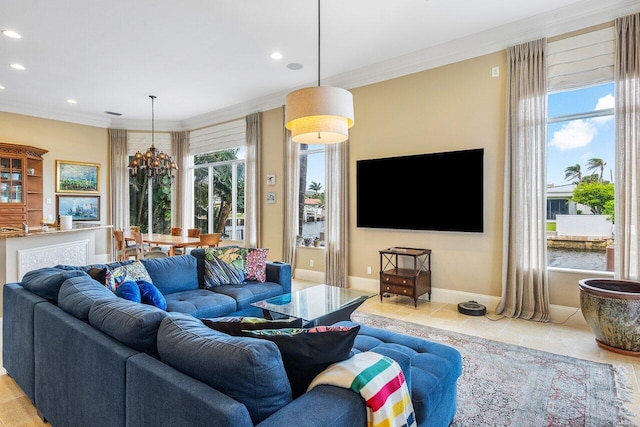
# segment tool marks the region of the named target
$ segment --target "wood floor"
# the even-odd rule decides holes
[[[597,362],[623,365],[627,374],[627,380],[632,389],[632,400],[626,407],[637,415],[632,419],[640,427],[640,358],[626,356],[600,349],[596,344],[579,311],[562,324],[540,323],[499,317],[495,315],[490,307],[487,316],[468,316],[458,313],[456,305],[419,300],[417,308],[414,308],[412,299],[399,296],[393,296],[382,301],[377,297],[369,299],[357,310],[379,315],[504,342]],[[13,380],[1,368],[0,373],[0,426],[14,427],[21,426],[49,426],[39,419],[33,406]],[[294,290],[315,284],[310,282],[294,281]]]

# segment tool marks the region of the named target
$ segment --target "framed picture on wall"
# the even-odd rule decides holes
[[[100,164],[92,163],[56,160],[56,192],[63,193],[99,193],[99,182]]]
[[[76,196],[66,195],[57,195],[57,215],[71,215],[73,221],[96,221],[100,220],[100,196],[84,196],[80,195]]]

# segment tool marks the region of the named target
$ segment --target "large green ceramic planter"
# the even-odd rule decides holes
[[[581,308],[584,317],[594,335],[599,346],[611,351],[634,356],[640,356],[640,282],[606,279],[595,279],[584,279],[579,281]]]

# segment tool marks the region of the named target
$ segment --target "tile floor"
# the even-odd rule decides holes
[[[468,316],[458,313],[456,305],[431,302],[420,300],[416,309],[412,300],[404,297],[394,296],[381,301],[378,297],[369,299],[358,310],[374,314],[486,338],[593,361],[621,365],[626,368],[628,382],[632,389],[632,401],[626,406],[637,415],[632,419],[640,427],[640,358],[621,355],[601,349],[596,344],[579,311],[562,324],[540,323],[515,319],[501,318],[490,311],[487,316]],[[0,369],[0,427],[12,427],[49,426],[39,419],[33,406],[15,383],[6,373],[4,369]],[[315,284],[310,282],[294,281],[294,290]]]

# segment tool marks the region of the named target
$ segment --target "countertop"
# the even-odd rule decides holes
[[[96,229],[112,228],[112,225],[73,223],[72,228],[62,230],[58,228],[50,227],[44,231],[41,227],[34,228],[36,227],[29,228],[27,235],[21,230],[15,230],[7,228],[0,228],[0,239],[5,238],[26,237],[48,235],[55,235],[61,233],[65,233],[81,231],[98,230]]]

